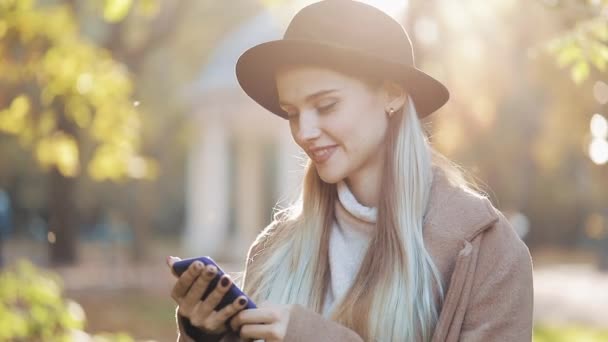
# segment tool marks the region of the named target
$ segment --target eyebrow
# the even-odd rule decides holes
[[[306,95],[305,101],[308,102],[312,101],[313,100],[322,96],[330,94],[334,92],[336,92],[340,89],[328,89],[326,90],[321,90],[307,96]],[[284,102],[280,101],[279,104],[279,105],[283,106],[284,105],[289,105],[289,103]]]

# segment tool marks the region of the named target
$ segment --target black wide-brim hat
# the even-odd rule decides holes
[[[241,87],[252,99],[271,112],[286,119],[286,113],[279,107],[275,76],[278,66],[294,64],[334,65],[361,71],[401,82],[414,102],[420,119],[434,112],[446,103],[449,98],[449,92],[442,83],[415,67],[412,44],[404,28],[395,20],[375,7],[354,0],[324,0],[305,7],[297,13],[291,21],[282,39],[267,42],[254,46],[243,53],[239,58],[236,65],[236,76]]]

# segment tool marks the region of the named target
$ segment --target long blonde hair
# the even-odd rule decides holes
[[[332,312],[331,319],[355,331],[366,341],[430,341],[444,296],[441,276],[424,244],[422,231],[424,218],[429,200],[434,164],[442,169],[451,182],[467,186],[461,173],[450,161],[432,148],[419,119],[413,101],[408,97],[406,106],[395,114],[387,134],[386,162],[381,184],[381,192],[376,229],[352,286]],[[328,253],[330,231],[334,220],[334,204],[337,199],[336,185],[322,182],[312,162],[306,164],[300,197],[289,206],[275,212],[273,221],[258,237],[254,244],[261,244],[263,257],[260,262],[252,263],[243,276],[244,290],[256,302],[267,300],[279,304],[301,304],[321,314],[330,279]]]

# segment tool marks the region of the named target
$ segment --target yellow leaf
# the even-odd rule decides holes
[[[5,35],[8,30],[8,26],[5,20],[0,20],[0,38],[1,38]]]
[[[571,69],[571,77],[576,84],[580,84],[585,81],[588,77],[590,72],[590,68],[589,64],[585,61],[578,61]]]
[[[36,157],[40,164],[45,167],[56,166],[61,174],[67,177],[73,177],[77,175],[79,171],[79,155],[77,143],[74,138],[64,133],[57,133],[52,136],[40,140],[36,148]]]
[[[92,117],[89,106],[84,102],[82,97],[75,96],[66,101],[66,114],[81,128],[85,128],[90,124]]]
[[[5,110],[0,111],[0,130],[10,134],[19,134],[26,128],[29,110],[30,110],[30,103],[28,98],[23,95],[18,95],[11,103],[9,107]]]
[[[148,17],[152,17],[158,14],[158,13],[160,9],[160,1],[158,0],[140,0],[139,3],[138,10],[144,15]]]
[[[88,166],[88,172],[91,177],[97,181],[108,180],[113,180],[117,181],[126,177],[126,158],[123,152],[110,145],[101,145],[96,150]]]
[[[67,177],[73,177],[77,175],[79,169],[78,148],[74,139],[66,134],[60,134],[54,138],[55,147],[54,145],[55,154],[55,162],[57,167],[62,174]]]
[[[29,111],[30,107],[30,103],[29,98],[24,95],[18,95],[12,102],[10,106],[10,111],[17,117],[22,117],[26,115]]]
[[[104,8],[104,19],[110,22],[116,22],[120,21],[125,18],[129,11],[132,5],[132,0],[106,0]]]
[[[56,113],[51,110],[47,110],[42,113],[38,122],[38,134],[43,135],[48,135],[55,129],[56,125]]]
[[[583,59],[583,53],[581,49],[578,45],[572,44],[562,45],[558,52],[557,59],[557,63],[559,67],[564,67],[577,61]]]

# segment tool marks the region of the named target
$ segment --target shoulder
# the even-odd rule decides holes
[[[429,239],[435,238],[459,240],[470,240],[483,231],[498,222],[499,218],[498,211],[486,196],[451,183],[443,173],[437,172],[433,180],[429,200],[427,215],[425,222],[425,229]]]
[[[423,234],[429,253],[433,256],[438,267],[444,275],[450,274],[458,255],[464,251],[467,244],[474,242],[479,254],[481,269],[494,264],[507,268],[522,264],[528,269],[531,262],[530,254],[526,245],[519,237],[504,214],[492,204],[490,200],[485,196],[450,183],[440,174],[434,181],[427,220],[424,226]]]

